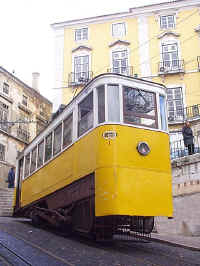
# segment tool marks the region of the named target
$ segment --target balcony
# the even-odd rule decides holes
[[[159,75],[168,74],[183,73],[185,72],[184,67],[184,60],[173,60],[167,61],[168,60],[159,62],[158,67],[158,71]]]
[[[0,130],[4,130],[3,131],[8,133],[9,135],[11,131],[11,124],[10,123],[6,123],[6,121],[1,121],[0,124]]]
[[[127,67],[129,66],[125,67],[121,67],[111,68],[107,69],[107,72],[110,73],[115,73],[124,75],[129,76],[133,76],[133,67],[131,66]]]
[[[200,119],[200,104],[195,105],[191,106],[181,109],[179,109],[173,112],[171,110],[169,113],[168,120],[169,124],[172,123],[174,123],[172,124],[180,122],[182,123],[186,120],[193,120]]]
[[[17,137],[21,139],[21,140],[25,142],[29,142],[30,138],[30,133],[26,130],[21,128],[17,128]]]
[[[68,80],[68,86],[71,87],[76,86],[80,86],[84,85],[90,81],[93,77],[93,72],[91,71],[87,72],[83,72],[75,73],[73,72],[69,73]]]

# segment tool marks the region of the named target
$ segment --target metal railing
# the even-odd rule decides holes
[[[158,71],[160,74],[171,73],[184,72],[184,60],[167,60],[159,62],[158,67]]]
[[[122,74],[128,76],[133,76],[133,67],[131,66],[127,66],[123,67],[119,67],[113,68],[115,67],[107,69],[108,74],[109,73],[113,73]]]
[[[180,139],[180,140],[172,142],[170,142],[170,155],[171,159],[173,159],[183,157],[189,155],[188,149],[189,148],[185,147],[183,139]],[[194,153],[200,153],[200,136],[194,135],[194,140],[193,138],[194,146]]]
[[[74,72],[69,73],[68,78],[68,86],[70,87],[72,86],[83,85],[90,81],[93,77],[93,72],[91,71],[87,71],[89,72],[80,72],[76,73]]]
[[[187,120],[191,120],[200,118],[200,104],[196,104],[196,105],[186,107],[186,108],[179,109],[173,112],[170,112],[170,115],[168,117],[168,122],[183,122]]]
[[[7,124],[6,121],[0,121],[0,130],[2,130],[10,134],[11,130],[11,126],[8,122]]]
[[[17,137],[26,142],[29,142],[30,138],[30,133],[26,130],[21,128],[17,128]]]

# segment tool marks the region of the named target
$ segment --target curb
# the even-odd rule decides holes
[[[160,239],[160,238],[151,237],[150,240],[161,243],[163,243],[173,246],[177,247],[181,247],[185,249],[193,250],[194,251],[200,251],[200,247],[197,247],[188,245],[175,242],[173,242],[169,240]]]

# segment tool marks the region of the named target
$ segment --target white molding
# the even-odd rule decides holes
[[[144,15],[155,15],[155,13],[162,12],[175,11],[178,9],[197,7],[200,5],[200,0],[181,0],[177,1],[170,2],[155,4],[132,8],[129,9],[129,11],[104,15],[94,17],[79,19],[72,20],[51,24],[52,29],[57,29],[67,27],[76,27],[74,26],[80,27],[84,27],[84,24],[102,23],[103,22],[115,20],[119,19],[123,19],[135,16]]]
[[[151,76],[151,66],[150,61],[149,42],[149,34],[147,17],[143,16],[142,17],[138,17],[138,26],[139,38],[139,42],[140,68],[141,76]]]
[[[67,86],[63,84],[63,80],[64,62],[64,29],[56,29],[55,34],[55,46],[54,51],[55,57],[54,62],[55,60],[55,88],[61,88]],[[54,103],[53,107],[54,111],[56,111],[61,103],[62,103],[62,90],[60,89],[61,90],[56,90],[53,102]]]

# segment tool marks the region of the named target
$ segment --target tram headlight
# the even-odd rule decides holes
[[[145,142],[139,142],[137,146],[137,149],[140,154],[144,156],[148,155],[150,151],[150,149],[149,145]]]

